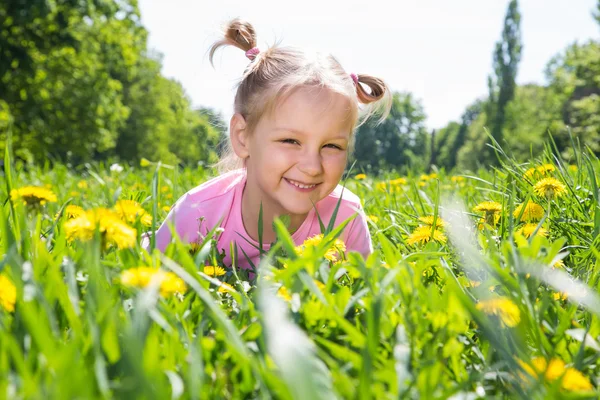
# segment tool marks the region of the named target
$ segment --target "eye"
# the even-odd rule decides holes
[[[284,139],[280,141],[281,143],[292,144],[299,144],[299,142],[297,140],[293,139]]]
[[[344,149],[340,146],[335,144],[328,144],[323,147],[326,147],[331,148],[339,150],[343,150]]]

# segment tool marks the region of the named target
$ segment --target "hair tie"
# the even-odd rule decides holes
[[[260,50],[258,47],[254,47],[249,50],[245,52],[246,57],[253,61],[260,52]]]
[[[355,84],[356,85],[358,85],[359,82],[357,74],[353,73],[350,73],[350,76]]]

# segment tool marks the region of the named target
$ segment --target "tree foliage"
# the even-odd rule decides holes
[[[503,130],[506,119],[506,108],[508,103],[513,99],[516,88],[516,78],[518,67],[520,61],[522,49],[520,26],[520,14],[517,0],[511,0],[508,7],[504,22],[502,38],[496,45],[493,57],[494,76],[489,78],[488,84],[489,88],[489,97],[487,113],[487,124],[490,129],[492,137],[501,144]],[[494,159],[490,156],[490,161]]]
[[[214,148],[219,133],[193,110],[180,84],[162,77],[160,61],[149,54],[147,47],[147,33],[141,24],[137,0],[65,0],[52,2],[36,1],[1,2],[0,10],[0,120],[4,120],[5,128],[11,127],[17,155],[31,161],[39,161],[51,157],[76,162],[113,157],[135,161],[143,157],[172,162],[191,162],[214,160]],[[3,129],[0,121],[0,134],[5,136],[8,129]]]
[[[590,41],[584,44],[574,44],[570,46],[561,54],[555,57],[549,64],[547,68],[547,74],[550,80],[550,88],[561,104],[560,111],[563,125],[569,127],[574,137],[583,144],[590,147],[596,154],[600,154],[600,41]],[[559,147],[566,150],[570,145],[570,140],[564,128],[557,135]]]
[[[427,132],[425,126],[426,117],[421,103],[409,93],[394,93],[392,109],[387,119],[379,125],[375,119],[371,119],[359,127],[356,133],[356,148],[354,154],[358,167],[367,170],[388,169],[392,168],[397,169],[410,165],[423,167],[424,163],[425,149],[427,141]]]

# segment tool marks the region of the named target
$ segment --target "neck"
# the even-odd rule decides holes
[[[306,215],[291,215],[275,205],[271,204],[265,199],[260,197],[257,193],[253,193],[252,189],[245,185],[242,196],[241,206],[242,220],[247,234],[255,241],[259,240],[258,234],[259,218],[261,203],[263,208],[262,223],[263,228],[262,243],[271,243],[275,241],[276,235],[273,226],[273,221],[278,217],[285,215],[290,215],[290,223],[288,230],[292,233],[296,231],[305,220]]]

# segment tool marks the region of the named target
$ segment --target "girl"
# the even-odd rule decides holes
[[[347,74],[333,56],[309,55],[297,49],[274,46],[264,50],[258,50],[255,30],[249,23],[236,19],[227,24],[223,38],[210,48],[211,65],[215,51],[222,46],[231,45],[244,50],[250,62],[237,89],[234,104],[234,114],[230,120],[229,147],[219,165],[223,174],[191,190],[178,200],[156,234],[156,245],[162,252],[172,240],[171,224],[184,243],[198,241],[220,222],[222,230],[217,242],[217,248],[226,252],[225,264],[231,265],[230,242],[236,242],[239,250],[238,267],[248,268],[247,256],[256,266],[260,255],[258,240],[259,213],[262,203],[263,215],[263,243],[272,243],[275,238],[271,222],[278,216],[289,215],[289,229],[296,244],[302,244],[307,238],[321,233],[317,213],[327,227],[341,195],[341,204],[335,221],[336,225],[359,212],[345,228],[342,237],[348,251],[357,251],[365,257],[372,252],[371,239],[359,198],[339,185],[353,142],[353,133],[359,121],[359,102],[365,105],[363,119],[381,109],[383,120],[391,107],[391,94],[382,80],[366,75]],[[147,237],[143,247],[150,247]],[[263,244],[263,249],[268,251],[269,245]],[[371,91],[366,91],[362,85],[368,86]]]

